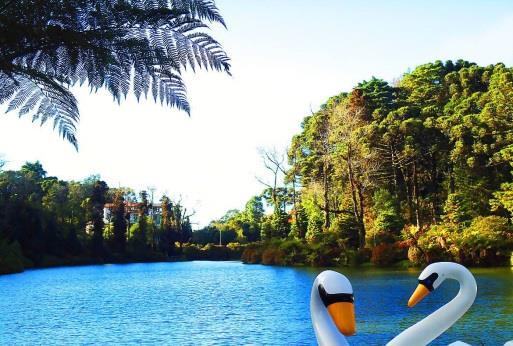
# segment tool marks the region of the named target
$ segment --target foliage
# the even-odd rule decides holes
[[[284,252],[279,248],[271,247],[267,247],[269,248],[265,248],[262,254],[262,258],[261,262],[262,264],[271,265],[283,265],[285,264],[284,257]]]
[[[291,211],[291,221],[289,237],[292,237],[298,239],[304,239],[306,236],[308,224],[308,217],[305,208],[301,205],[297,205],[296,208]]]
[[[174,242],[187,242],[192,232],[191,225],[186,209],[178,202],[169,207],[166,222],[171,226],[172,238],[166,237],[169,229],[156,226],[148,213],[149,203],[143,192],[139,202],[131,189],[125,188],[110,189],[98,176],[92,176],[81,182],[63,181],[55,177],[48,177],[40,162],[24,164],[19,171],[0,171],[0,270],[5,273],[23,270],[25,266],[45,266],[119,262],[165,260],[173,254]],[[140,216],[127,233],[127,220],[131,216]]]
[[[448,195],[444,208],[444,213],[443,218],[445,222],[456,224],[462,224],[467,223],[473,216],[472,212],[471,207],[463,194],[453,193]]]
[[[349,253],[344,241],[337,239],[336,235],[330,233],[323,236],[315,242],[308,242],[301,240],[291,238],[282,240],[276,239],[248,244],[245,248],[241,258],[244,263],[258,263],[276,265],[305,265],[320,266],[347,265],[355,262],[353,253]]]
[[[243,263],[252,264],[256,264],[260,263],[262,258],[263,246],[260,245],[262,244],[257,243],[253,243],[251,244],[250,244],[245,247],[243,253],[242,251],[241,259]]]
[[[106,196],[108,189],[107,184],[103,181],[95,181],[92,188],[92,195],[89,200],[90,217],[92,225],[93,231],[93,235],[91,243],[92,252],[97,256],[102,256],[104,251],[103,236],[104,223],[103,220],[103,212],[104,206],[106,202]]]
[[[174,226],[173,217],[173,206],[171,201],[167,195],[163,195],[160,201],[161,203],[161,211],[162,211],[160,227],[160,233],[161,240],[158,247],[163,252],[169,256],[174,253],[174,246],[177,236],[176,231],[173,226]]]
[[[219,242],[219,234],[216,228],[214,227],[208,226],[201,229],[193,231],[191,239],[191,243],[202,245],[205,245],[209,243],[216,243],[216,239],[218,244]],[[217,233],[217,240],[216,237],[216,231]]]
[[[372,261],[379,265],[388,265],[407,258],[416,265],[443,260],[451,260],[476,265],[501,264],[510,247],[506,227],[510,227],[513,216],[512,197],[513,127],[513,69],[500,63],[483,67],[463,60],[423,64],[406,73],[393,85],[377,77],[359,83],[351,90],[331,97],[317,110],[304,118],[299,133],[293,136],[288,151],[288,167],[277,156],[267,152],[266,167],[274,172],[284,172],[284,184],[268,184],[263,194],[270,203],[271,212],[263,216],[260,226],[263,243],[247,249],[247,258],[258,262],[266,249],[266,262],[288,262],[287,255],[275,242],[286,242],[287,236],[305,244],[305,254],[292,262],[331,265],[366,261],[369,245],[373,250]],[[290,232],[285,234],[282,227],[288,214]]]
[[[23,0],[5,2],[0,9],[0,104],[8,102],[8,111],[18,110],[20,116],[31,113],[34,121],[44,122],[51,120],[65,139],[77,147],[76,128],[79,117],[77,101],[69,89],[70,85],[88,83],[92,92],[104,87],[118,103],[132,90],[137,99],[150,92],[154,100],[189,112],[190,108],[186,96],[186,89],[180,73],[185,69],[202,68],[229,72],[230,67],[229,60],[219,43],[206,32],[209,22],[215,22],[225,25],[224,21],[212,0],[182,0],[160,1],[128,0],[102,0],[98,1],[72,0],[63,2],[58,0],[40,1]]]
[[[383,243],[378,245],[372,249],[371,262],[376,265],[381,266],[389,266],[401,260],[406,258],[406,252],[402,249],[398,243],[392,243],[394,244],[387,243]]]
[[[139,218],[138,222],[131,225],[127,236],[127,248],[129,255],[140,256],[148,252],[150,241],[147,232],[147,226],[151,221],[150,217],[144,216]]]
[[[254,196],[247,202],[244,210],[241,216],[240,221],[241,221],[240,226],[242,230],[242,238],[250,242],[256,241],[260,240],[261,232],[261,224],[264,217],[264,209],[262,201],[262,197],[258,196]]]
[[[113,230],[113,242],[112,247],[113,251],[120,253],[124,253],[126,247],[127,231],[126,212],[125,205],[125,201],[124,194],[122,190],[118,190],[114,193],[113,200],[112,212],[113,216],[112,224]]]
[[[22,254],[20,245],[16,242],[10,243],[4,239],[0,238],[0,274],[13,273],[22,272],[24,268],[25,260]]]
[[[420,248],[416,246],[410,246],[408,249],[407,256],[409,261],[414,265],[419,266],[425,263],[425,259],[424,254]]]
[[[375,215],[374,222],[374,228],[375,238],[377,237],[379,243],[384,242],[392,242],[397,239],[404,225],[404,221],[399,212],[399,205],[397,200],[387,189],[379,189],[374,192],[373,199],[374,204],[373,209]]]
[[[184,244],[183,251],[183,257],[188,260],[237,260],[241,258],[242,248],[239,244],[231,243],[230,246],[220,246],[212,244],[207,244],[203,246],[198,244],[188,243]]]
[[[441,261],[448,261],[453,260],[454,254],[458,252],[456,241],[460,233],[456,224],[446,223],[444,224],[434,225],[429,228],[426,232],[422,234],[418,240],[418,246],[422,251],[424,255],[423,263],[431,263]]]
[[[323,266],[359,264],[370,260],[377,265],[390,265],[407,258],[416,265],[445,260],[451,260],[474,265],[503,264],[511,247],[513,140],[513,69],[500,64],[483,67],[464,61],[437,61],[416,67],[393,85],[377,78],[361,82],[353,89],[330,98],[315,112],[305,117],[287,152],[288,164],[277,153],[267,152],[265,164],[274,177],[259,196],[253,196],[241,210],[232,210],[202,229],[192,232],[190,214],[185,207],[165,196],[161,199],[162,219],[157,231],[149,224],[142,242],[147,251],[154,250],[174,258],[186,247],[192,257],[203,257],[202,247],[218,244],[220,234],[224,245],[243,244],[242,260],[247,263],[265,263],[281,265],[300,264]],[[48,176],[39,163],[25,165],[21,170],[0,172],[0,229],[2,238],[19,243],[23,256],[38,264],[45,255],[59,257],[81,254],[94,255],[90,245],[94,230],[94,191],[99,189],[100,179],[95,177],[83,182],[65,182]],[[126,240],[125,201],[138,202],[135,193],[108,194],[107,199],[118,206],[119,217],[113,215],[113,240],[105,241],[106,255],[122,254],[122,242]],[[145,198],[141,194],[139,214],[145,224]],[[284,176],[283,184],[278,181],[277,176]]]
[[[418,245],[418,250],[412,250],[409,253],[410,261],[417,263],[428,263],[437,261],[448,260],[460,262],[469,265],[499,265],[506,264],[510,253],[513,248],[513,229],[507,218],[496,216],[480,216],[473,219],[468,226],[459,226],[453,223],[446,223],[434,226],[429,229],[419,238]]]
[[[510,214],[508,215],[513,215],[513,183],[503,183],[498,191],[494,192],[494,197],[490,202],[493,211],[500,211],[501,208],[506,210]]]
[[[461,236],[457,241],[463,255],[461,261],[467,264],[489,265],[506,264],[513,249],[513,228],[506,218],[495,216],[489,216],[487,217],[478,217],[474,219],[469,227],[464,230]]]

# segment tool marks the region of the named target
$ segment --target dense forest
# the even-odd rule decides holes
[[[243,211],[231,211],[221,220],[212,223],[211,229],[222,229],[236,241],[260,241],[246,247],[242,260],[251,263],[332,265],[355,264],[370,261],[379,265],[389,265],[397,262],[416,265],[441,260],[451,260],[471,265],[495,265],[509,263],[513,242],[511,219],[513,210],[513,70],[500,63],[484,67],[461,60],[442,62],[438,61],[419,66],[392,84],[377,78],[361,82],[352,90],[330,98],[314,113],[304,118],[300,132],[293,137],[286,155],[271,151],[263,153],[265,166],[271,174],[271,183],[267,183],[262,195],[252,198]]]
[[[0,171],[0,273],[20,271],[27,267],[95,263],[166,260],[180,254],[184,243],[190,240],[192,232],[190,215],[187,210],[179,201],[174,202],[167,196],[162,196],[158,201],[154,201],[153,191],[141,191],[138,197],[131,188],[109,188],[107,184],[96,176],[90,177],[81,182],[59,180],[55,177],[49,177],[39,162],[24,164],[19,171]]]
[[[332,266],[337,265],[357,265],[370,262],[376,265],[418,265],[447,259],[470,265],[509,265],[513,248],[513,69],[500,64],[483,67],[464,61],[438,61],[417,67],[392,84],[377,78],[361,82],[352,90],[330,98],[314,113],[304,118],[300,132],[293,137],[287,151],[262,150],[262,158],[269,177],[259,180],[265,187],[260,195],[252,197],[242,210],[232,210],[202,229],[192,230],[189,211],[180,203],[164,196],[155,201],[152,191],[140,191],[139,196],[130,188],[111,188],[96,175],[81,182],[67,182],[48,176],[39,162],[27,163],[18,171],[0,171],[0,273],[19,271],[26,267],[70,264],[191,259],[241,259],[247,263]]]

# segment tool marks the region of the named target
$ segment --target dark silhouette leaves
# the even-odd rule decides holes
[[[138,100],[150,92],[154,100],[190,113],[185,86],[181,76],[182,71],[190,67],[193,71],[199,68],[230,73],[229,59],[220,44],[208,34],[208,23],[216,22],[226,26],[214,2],[207,0],[59,0],[37,1],[22,0],[0,4],[0,103],[8,103],[7,112],[17,110],[20,116],[32,113],[34,121],[38,121],[42,124],[51,118],[61,136],[77,147],[76,128],[79,117],[77,102],[69,90],[70,86],[87,83],[93,93],[102,87],[108,90],[118,104],[131,90]]]

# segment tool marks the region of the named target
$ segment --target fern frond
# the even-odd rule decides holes
[[[45,75],[35,70],[24,68],[14,68],[17,73],[16,81],[19,86],[9,104],[7,112],[19,109],[19,117],[23,116],[31,112],[39,104],[32,117],[33,122],[39,120],[42,126],[49,119],[54,119],[54,128],[56,128],[61,136],[69,141],[77,148],[76,135],[76,125],[79,120],[79,113],[76,99],[69,90]]]
[[[226,26],[213,0],[50,0],[38,2],[19,0],[17,6],[12,6],[0,13],[0,103],[8,102],[7,111],[18,110],[20,116],[33,113],[33,120],[43,124],[51,118],[62,136],[76,145],[76,125],[79,119],[76,101],[67,88],[71,85],[87,83],[92,92],[105,87],[118,103],[131,92],[139,99],[151,92],[153,100],[191,113],[185,86],[180,75],[182,69],[190,68],[194,71],[199,68],[221,71],[230,74],[230,60],[219,43],[208,34],[208,23],[219,23]],[[22,10],[31,7],[30,11]]]

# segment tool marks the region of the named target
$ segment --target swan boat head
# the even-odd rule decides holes
[[[431,292],[435,290],[445,279],[445,271],[440,267],[439,263],[434,263],[425,268],[421,273],[418,278],[418,285],[408,301],[408,307],[413,307],[424,298]]]
[[[352,286],[347,277],[337,272],[331,270],[327,270],[319,274],[316,279],[312,288],[312,308],[314,305],[318,308],[312,310],[313,313],[330,316],[324,319],[326,324],[331,320],[331,324],[335,326],[337,330],[345,336],[350,336],[356,333],[356,327],[354,307],[354,299]]]
[[[413,307],[430,293],[435,290],[447,279],[454,279],[460,282],[460,284],[465,281],[470,281],[475,288],[472,290],[476,293],[477,289],[475,285],[475,280],[470,272],[466,268],[459,264],[450,262],[436,262],[438,263],[433,263],[426,267],[421,273],[418,278],[418,285],[408,302],[408,307]]]

